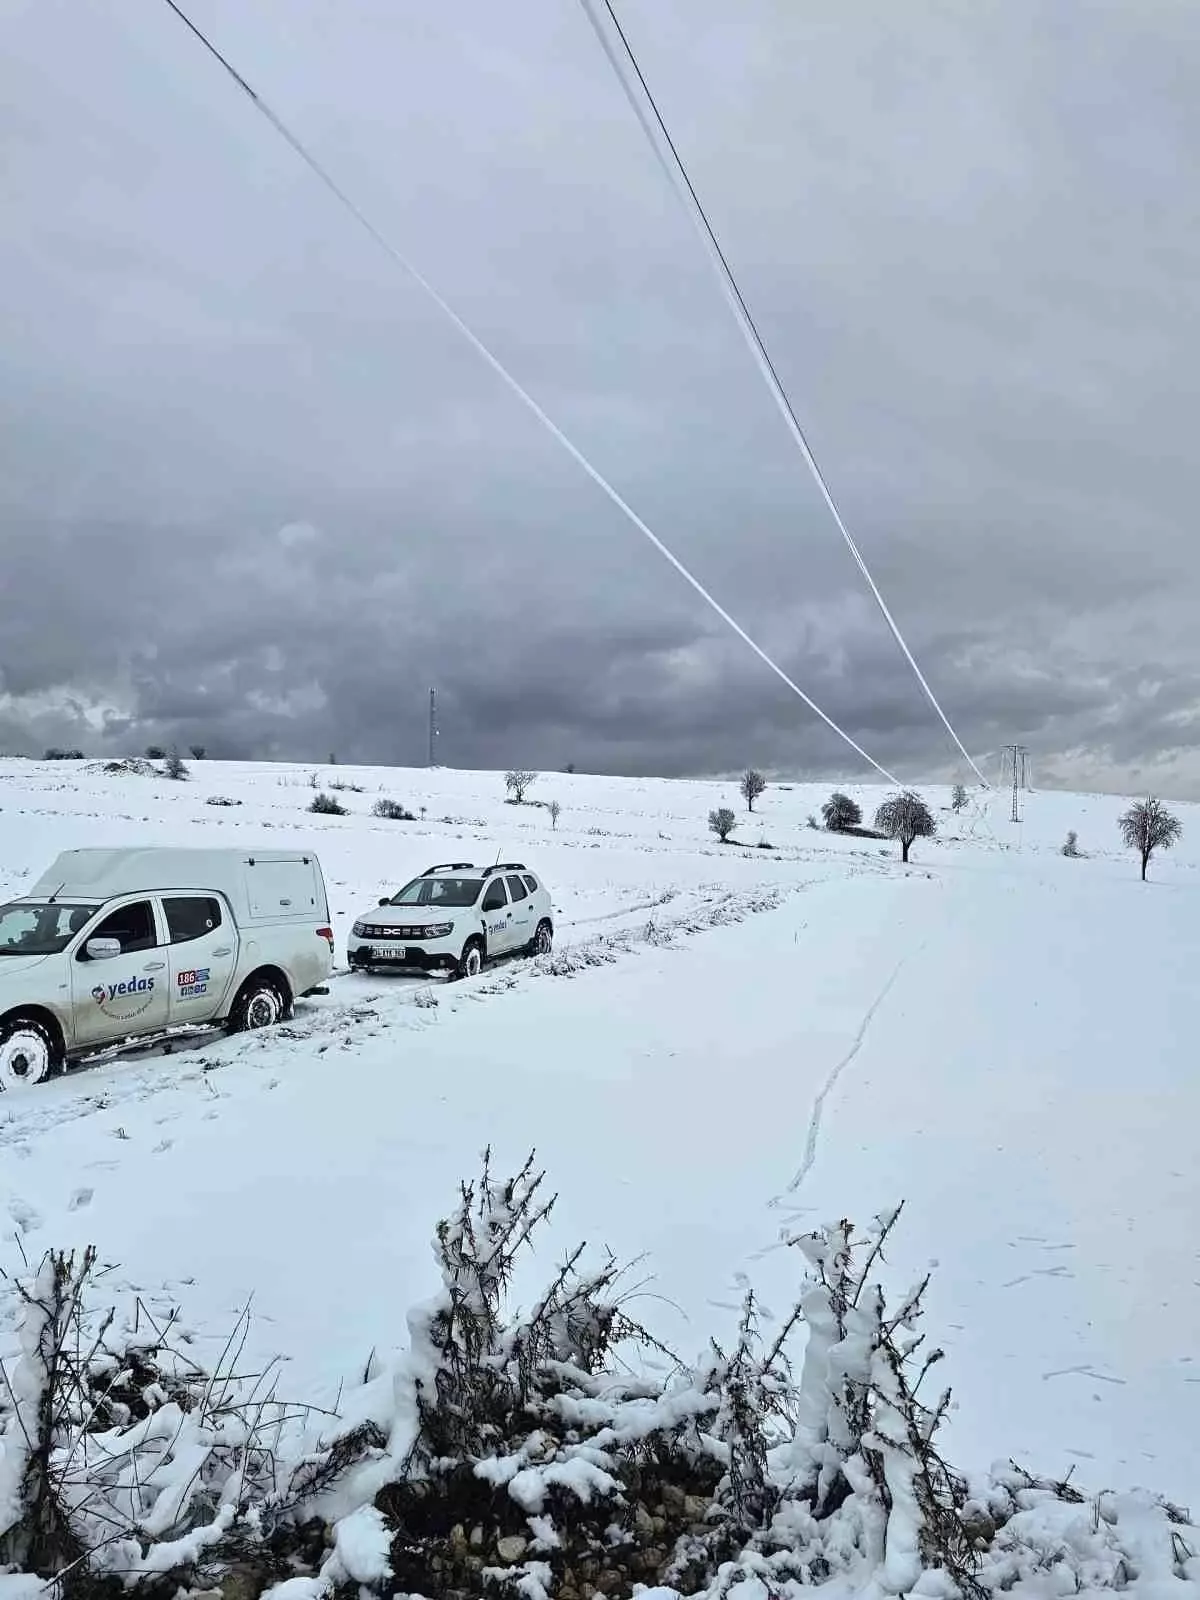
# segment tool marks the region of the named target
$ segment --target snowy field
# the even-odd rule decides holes
[[[1184,842],[1140,885],[1136,860],[1117,846],[1118,799],[1049,793],[1023,796],[1023,824],[1008,821],[1008,794],[991,794],[956,819],[944,791],[926,790],[942,833],[902,868],[895,848],[807,829],[831,785],[771,787],[748,819],[733,784],[543,776],[529,799],[562,802],[557,831],[544,808],[506,806],[502,774],[336,768],[349,817],[312,817],[307,769],[196,762],[189,784],[8,760],[0,765],[0,889],[12,897],[64,847],[113,844],[299,845],[319,852],[329,886],[341,961],[353,915],[437,859],[521,859],[544,875],[555,898],[559,948],[575,952],[580,970],[563,976],[517,960],[460,985],[343,975],[286,1030],[95,1065],[0,1103],[0,1267],[10,1274],[51,1246],[98,1245],[112,1294],[179,1306],[217,1351],[252,1296],[254,1355],[284,1354],[288,1394],[330,1404],[368,1360],[404,1344],[406,1311],[434,1288],[431,1231],[489,1142],[498,1167],[516,1167],[534,1145],[561,1197],[552,1228],[558,1250],[581,1240],[647,1261],[638,1318],[689,1357],[730,1328],[745,1276],[777,1315],[788,1311],[802,1264],[779,1241],[790,1230],[907,1201],[891,1262],[897,1292],[936,1259],[928,1316],[958,1400],[947,1448],[964,1468],[1008,1457],[1099,1489],[1141,1485],[1200,1504],[1200,1183],[1195,981],[1200,968],[1200,815],[1183,805]],[[709,809],[725,802],[740,814],[739,845],[721,848],[705,828]],[[381,793],[407,803],[419,820],[385,824],[369,814]],[[13,1302],[0,1284],[0,1354],[10,1354]],[[1078,830],[1082,861],[1058,853],[1069,827]],[[882,791],[846,786],[870,812]]]

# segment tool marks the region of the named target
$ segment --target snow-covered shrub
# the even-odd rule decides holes
[[[1069,858],[1078,858],[1081,854],[1078,845],[1078,838],[1076,830],[1070,830],[1061,851],[1062,855]]]
[[[840,791],[834,791],[823,805],[821,809],[825,826],[829,831],[838,832],[859,826],[862,821],[862,809],[851,797]]]
[[[314,797],[308,808],[309,812],[324,815],[343,816],[348,814],[348,809],[339,802],[336,797],[323,791],[319,791]]]
[[[84,771],[107,776],[125,776],[152,777],[158,775],[153,763],[139,757],[122,758],[90,762]]]
[[[130,1590],[161,1600],[235,1579],[255,1593],[280,1581],[293,1600],[413,1593],[443,1600],[505,1592],[529,1600],[629,1597],[637,1586],[718,1600],[744,1585],[745,1600],[811,1600],[811,1592],[979,1600],[1001,1593],[1060,1595],[1120,1590],[1194,1600],[1200,1589],[1200,1535],[1181,1509],[1145,1494],[1083,1493],[1011,1466],[967,1483],[943,1458],[937,1440],[951,1397],[920,1393],[941,1352],[925,1350],[919,1329],[926,1279],[890,1307],[878,1276],[899,1209],[881,1216],[861,1235],[847,1220],[788,1241],[806,1263],[795,1309],[768,1331],[749,1292],[734,1345],[687,1363],[656,1342],[627,1315],[632,1288],[610,1256],[587,1264],[582,1247],[568,1255],[526,1312],[507,1298],[517,1256],[532,1247],[554,1204],[531,1157],[512,1178],[495,1178],[487,1159],[436,1232],[439,1291],[409,1316],[410,1350],[389,1369],[371,1354],[339,1417],[279,1401],[276,1372],[240,1374],[248,1320],[240,1318],[214,1371],[202,1371],[174,1315],[159,1326],[140,1301],[128,1321],[93,1311],[88,1290],[95,1257],[49,1256],[21,1288],[20,1352],[0,1377],[0,1594],[12,1568],[60,1579],[55,1596],[113,1600]]]
[[[961,783],[957,783],[953,786],[951,803],[953,811],[957,814],[965,810],[969,802],[969,797],[966,787]]]
[[[402,821],[415,821],[415,815],[401,803],[387,798],[381,798],[375,802],[372,808],[372,815],[377,818],[385,820]]]
[[[561,803],[556,799],[550,801],[547,808],[550,816],[553,830],[557,828],[557,824],[562,811]]]
[[[214,795],[207,798],[205,803],[209,806],[227,808],[240,807],[244,802],[240,799],[219,795]]]
[[[140,1301],[125,1322],[91,1305],[97,1253],[89,1248],[82,1256],[51,1252],[27,1281],[16,1284],[22,1307],[19,1355],[0,1383],[0,1564],[48,1576],[67,1572],[92,1581],[85,1593],[118,1593],[135,1585],[167,1598],[177,1591],[180,1574],[209,1572],[248,1556],[263,1573],[285,1574],[296,1547],[299,1512],[364,1459],[380,1452],[385,1438],[375,1425],[331,1426],[327,1440],[305,1439],[293,1425],[304,1412],[277,1399],[275,1369],[247,1377],[237,1371],[248,1330],[248,1312],[235,1325],[215,1370],[204,1371],[189,1352],[190,1336],[172,1319],[158,1324]]]
[[[177,747],[173,747],[165,759],[164,774],[167,778],[176,781],[186,781],[190,776],[190,772]]]
[[[723,843],[727,842],[732,832],[737,828],[738,823],[735,815],[729,807],[722,807],[710,811],[708,818],[708,825],[711,832]]]

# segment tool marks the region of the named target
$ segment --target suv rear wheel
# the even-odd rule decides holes
[[[62,1066],[62,1050],[48,1028],[39,1019],[17,1016],[10,1019],[0,1027],[0,1090],[10,1090],[34,1086],[57,1072]]]
[[[547,919],[543,919],[537,926],[530,948],[533,955],[538,956],[544,956],[549,954],[553,947],[553,931],[551,923]]]

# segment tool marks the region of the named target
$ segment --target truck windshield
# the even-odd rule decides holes
[[[473,904],[482,887],[482,880],[474,878],[440,877],[436,878],[422,878],[412,881],[394,896],[390,904],[397,906],[415,905],[437,907],[462,908]]]
[[[26,901],[0,905],[0,955],[48,955],[62,952],[73,938],[98,912],[99,906],[63,903],[42,903]]]

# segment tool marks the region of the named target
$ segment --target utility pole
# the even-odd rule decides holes
[[[436,764],[436,741],[439,735],[439,730],[437,724],[437,713],[436,688],[431,687],[429,691],[428,761],[428,767],[433,768]]]
[[[1019,822],[1018,795],[1019,789],[1028,789],[1028,748],[1018,744],[1010,744],[1002,748],[1002,773],[1004,764],[1011,766],[1012,784],[1012,812],[1011,819],[1014,823]]]

